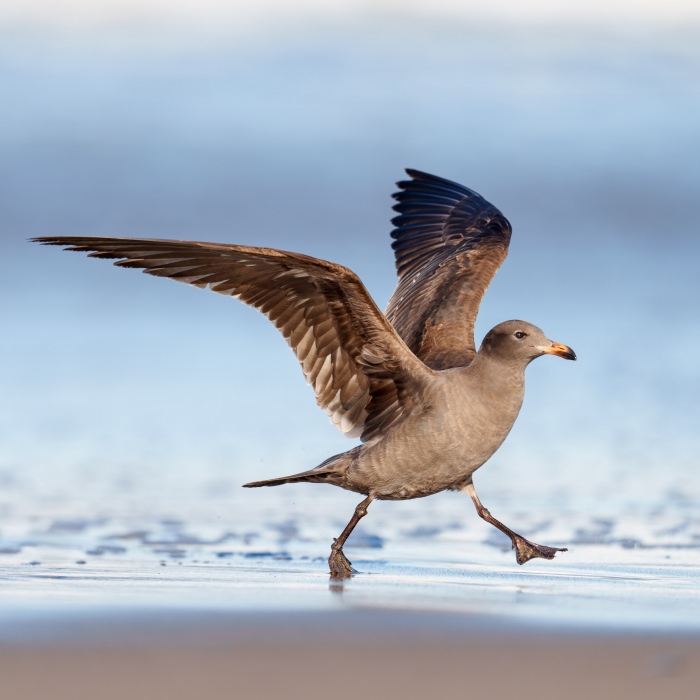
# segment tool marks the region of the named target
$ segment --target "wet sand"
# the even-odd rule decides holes
[[[62,532],[25,542],[19,552],[6,554],[0,570],[0,675],[4,697],[16,700],[76,700],[261,698],[458,698],[482,696],[497,698],[695,698],[700,680],[700,596],[696,548],[625,547],[615,542],[575,545],[565,558],[518,567],[502,543],[489,543],[477,529],[459,542],[439,534],[394,540],[364,531],[348,552],[361,574],[342,585],[330,584],[324,559],[303,553],[323,549],[323,543],[287,526],[275,539],[249,535],[249,541],[213,536],[209,542],[196,539],[194,525],[176,527],[167,546],[155,528],[122,540],[121,550],[107,532],[119,532],[124,522],[70,530],[64,520]]]
[[[695,698],[700,680],[700,638],[675,635],[637,635],[579,631],[555,632],[532,626],[516,626],[477,616],[401,613],[367,610],[350,612],[255,615],[217,613],[65,617],[24,627],[45,637],[42,644],[30,639],[0,644],[0,669],[4,697],[25,700],[51,697],[57,700],[115,700],[125,698],[166,698],[176,700],[199,697],[215,700],[226,698],[266,699],[277,697],[294,699],[375,697],[432,698],[494,697],[594,699]]]

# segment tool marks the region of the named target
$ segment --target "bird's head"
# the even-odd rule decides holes
[[[529,323],[518,320],[512,320],[501,323],[488,332],[483,341],[481,351],[490,356],[507,361],[521,360],[525,364],[545,354],[555,355],[568,360],[577,360],[576,355],[570,347],[552,341],[537,327]]]

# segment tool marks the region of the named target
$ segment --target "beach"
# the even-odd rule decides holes
[[[366,610],[348,613],[259,616],[210,614],[93,618],[80,624],[53,621],[54,644],[3,644],[0,649],[4,694],[19,699],[51,696],[60,699],[169,697],[177,700],[199,696],[210,698],[323,698],[330,694],[337,698],[398,696],[409,699],[431,697],[458,698],[475,694],[496,697],[549,698],[696,697],[700,651],[698,638],[589,633],[565,633],[501,626],[486,618],[419,614],[408,615]]]
[[[698,313],[700,99],[696,78],[700,65],[696,26],[532,25],[386,16],[354,21],[260,26],[248,32],[120,24],[62,31],[0,25],[0,150],[0,296],[0,448],[0,673],[3,697],[18,699],[354,697],[691,698],[697,694],[700,654],[700,531]],[[481,520],[464,494],[447,493],[407,502],[374,502],[346,546],[358,576],[343,584],[329,582],[327,557],[360,498],[320,483],[249,490],[241,484],[303,471],[354,445],[328,425],[285,342],[266,319],[236,301],[27,242],[41,235],[135,236],[227,242],[297,251],[346,265],[357,272],[382,309],[394,288],[390,197],[406,166],[425,170],[472,187],[504,212],[515,230],[508,258],[484,298],[476,330],[477,344],[489,328],[509,318],[525,318],[577,353],[578,363],[542,358],[528,369],[524,408],[504,445],[474,477],[480,498],[494,516],[532,541],[569,550],[519,567],[506,537]]]
[[[465,693],[490,693],[497,697],[657,697],[694,698],[700,657],[700,591],[698,583],[697,517],[684,522],[658,514],[605,527],[589,521],[587,531],[569,512],[547,522],[520,521],[540,541],[570,547],[553,561],[536,561],[519,568],[506,538],[496,538],[457,495],[388,506],[350,539],[347,553],[360,573],[345,584],[329,581],[325,559],[339,504],[330,487],[320,486],[324,501],[299,487],[282,520],[257,518],[244,496],[227,503],[210,497],[207,518],[153,521],[146,513],[125,523],[108,516],[93,522],[63,520],[38,522],[14,540],[17,551],[3,553],[0,599],[0,667],[7,697],[26,698],[158,697],[267,698],[281,694],[289,698],[397,694],[405,698],[463,697]],[[317,504],[308,523],[302,514]]]

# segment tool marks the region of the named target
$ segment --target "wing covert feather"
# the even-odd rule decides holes
[[[144,273],[168,278],[237,298],[262,312],[280,331],[296,355],[308,383],[312,385],[319,406],[325,410],[334,425],[351,438],[359,436],[365,441],[381,434],[420,405],[421,386],[433,373],[410,351],[372,299],[357,275],[345,267],[304,255],[272,249],[198,242],[119,238],[51,236],[31,239],[42,244],[66,246],[68,250],[88,253],[90,257],[114,259],[117,266],[142,269]]]
[[[475,192],[454,182],[414,170],[406,170],[412,180],[397,182],[400,191],[392,196],[399,202],[392,208],[400,214],[391,221],[396,227],[392,233],[399,282],[387,308],[386,315],[408,346],[426,365],[436,370],[468,365],[476,354],[474,339],[474,325],[484,293],[507,254],[512,228],[501,212]]]

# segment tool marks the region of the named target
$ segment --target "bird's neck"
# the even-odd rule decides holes
[[[476,378],[485,391],[492,396],[506,402],[520,405],[524,396],[525,376],[526,363],[510,360],[505,360],[480,350],[468,368],[469,372]]]

